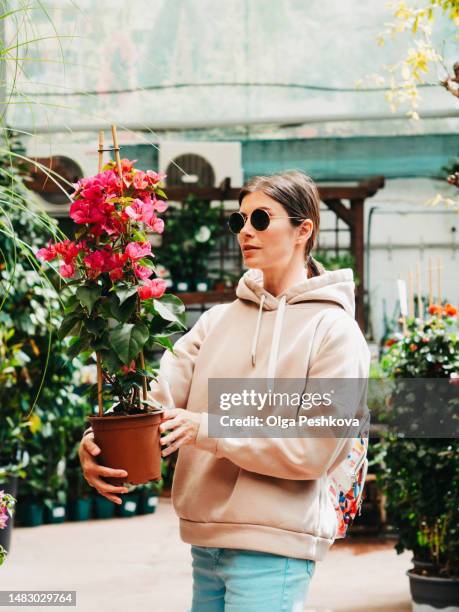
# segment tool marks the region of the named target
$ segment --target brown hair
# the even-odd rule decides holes
[[[295,226],[301,225],[302,221],[307,218],[311,219],[313,223],[313,229],[305,249],[305,261],[307,265],[308,277],[321,275],[326,271],[322,264],[313,258],[311,254],[319,230],[320,220],[320,199],[317,187],[313,180],[301,171],[293,170],[285,172],[266,176],[255,176],[249,179],[241,188],[238,199],[240,206],[245,196],[256,191],[260,191],[280,203],[290,217],[302,217],[298,219],[290,219],[290,223]]]

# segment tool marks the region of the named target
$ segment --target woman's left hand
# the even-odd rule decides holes
[[[162,445],[170,445],[162,450],[162,456],[165,457],[178,449],[181,445],[192,445],[195,443],[200,424],[201,414],[187,410],[175,408],[167,411],[162,418],[160,429],[160,433],[168,429],[174,429],[168,435],[161,437],[160,441]]]

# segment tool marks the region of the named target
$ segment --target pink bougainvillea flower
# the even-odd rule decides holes
[[[84,200],[76,200],[71,204],[69,214],[73,221],[78,224],[95,224],[104,222],[106,218],[103,208],[92,203],[92,202]]]
[[[126,207],[125,210],[126,215],[132,219],[145,223],[149,223],[150,219],[154,214],[153,203],[147,201],[143,201],[137,197],[131,205]]]
[[[163,233],[164,229],[164,220],[157,217],[155,215],[151,220],[149,224],[148,224],[150,228],[154,231],[158,233]]]
[[[137,261],[148,255],[151,255],[151,244],[148,242],[131,242],[126,246],[125,253],[132,261]]]
[[[105,257],[103,251],[95,251],[87,254],[84,258],[84,262],[89,269],[93,271],[98,271],[99,273],[104,269],[105,263]]]
[[[160,182],[164,180],[167,176],[166,173],[162,172],[157,173],[157,172],[150,170],[149,170],[145,173],[146,177],[147,182],[148,181],[150,185],[155,185]]]
[[[136,363],[133,359],[129,365],[130,366],[125,365],[121,366],[121,370],[124,374],[128,374],[130,372],[135,372],[136,370]]]
[[[99,201],[103,201],[104,197],[111,195],[117,195],[120,188],[120,183],[118,175],[113,169],[109,169],[95,175],[96,176],[81,179],[76,183],[73,184],[75,190],[71,197],[74,198],[81,197],[92,202]]]
[[[141,300],[153,298],[160,298],[164,293],[166,289],[166,284],[163,279],[155,278],[146,281],[144,285],[143,285],[138,288],[138,293]]]
[[[54,246],[56,253],[61,256],[66,264],[72,264],[78,255],[80,249],[79,245],[72,241],[68,240],[64,240],[63,242],[57,243]]]
[[[43,248],[39,249],[36,253],[36,257],[44,261],[51,261],[56,258],[57,254],[54,245],[53,245],[51,240],[49,240],[47,248]]]
[[[114,281],[119,280],[124,277],[122,276],[124,275],[123,270],[121,267],[117,267],[117,268],[112,269],[109,274],[111,280]]]
[[[61,265],[60,270],[60,275],[64,278],[72,278],[75,274],[75,267],[72,263],[66,264],[68,263],[65,263]]]
[[[146,190],[149,185],[149,181],[147,180],[147,176],[145,172],[138,170],[133,176],[132,182],[132,186],[137,190]]]
[[[6,508],[2,508],[0,512],[0,529],[2,529],[6,528],[9,516],[8,515],[6,512]]]
[[[167,202],[163,200],[156,200],[155,198],[154,203],[154,210],[160,213],[164,212],[168,207],[168,202]]]
[[[146,279],[150,278],[154,271],[150,268],[136,263],[133,264],[133,269],[136,276],[138,278],[142,280],[146,280]]]

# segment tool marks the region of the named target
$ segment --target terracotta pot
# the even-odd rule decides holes
[[[115,416],[107,415],[102,417],[90,416],[89,420],[94,432],[95,443],[102,449],[98,459],[100,464],[107,467],[127,470],[128,476],[124,478],[103,478],[106,482],[118,486],[126,482],[134,485],[146,483],[150,481],[159,481],[161,477],[161,454],[159,425],[164,411],[147,412],[149,413],[121,416]]]

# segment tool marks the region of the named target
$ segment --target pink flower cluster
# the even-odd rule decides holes
[[[131,230],[137,224],[143,224],[154,232],[160,233],[164,232],[164,221],[156,215],[167,210],[168,203],[157,198],[158,184],[165,178],[165,174],[151,171],[142,171],[134,168],[134,161],[123,159],[121,163],[121,179],[118,173],[115,162],[109,162],[103,171],[92,177],[80,179],[74,186],[73,201],[70,208],[70,216],[76,224],[87,226],[77,234],[85,239],[78,241],[65,240],[54,244],[50,241],[47,247],[39,249],[35,256],[44,261],[51,261],[57,258],[61,261],[60,273],[63,278],[74,278],[78,272],[85,278],[94,279],[107,272],[112,282],[124,279],[130,274],[131,283],[135,278],[146,283],[138,288],[141,299],[161,296],[165,290],[165,283],[159,279],[151,280],[153,268],[139,262],[146,257],[154,257],[149,242],[133,241]]]
[[[0,490],[0,529],[4,529],[7,525],[7,524],[9,517],[8,511],[6,506],[3,502],[4,496],[5,495],[4,490]]]

